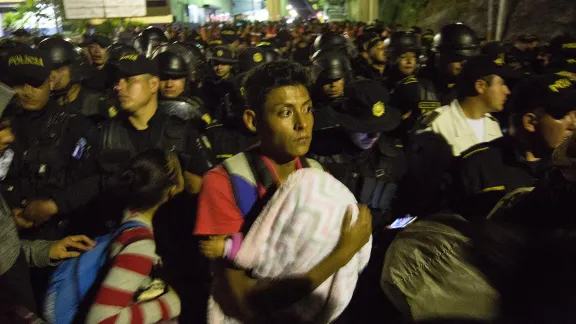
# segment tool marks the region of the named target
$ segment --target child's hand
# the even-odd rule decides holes
[[[217,237],[212,236],[209,240],[205,240],[200,242],[200,250],[204,256],[210,259],[214,259],[223,258],[224,254],[225,246],[226,236],[215,236]]]

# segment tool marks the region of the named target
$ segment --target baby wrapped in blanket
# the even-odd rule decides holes
[[[359,212],[355,197],[344,185],[329,174],[318,169],[306,168],[295,172],[280,186],[251,227],[232,259],[235,265],[250,272],[255,279],[269,278],[280,279],[306,273],[330,254],[338,242],[344,216],[349,207],[352,211],[352,225],[356,221]],[[342,313],[350,301],[354,291],[359,274],[367,264],[370,256],[371,239],[349,262],[321,285],[309,296],[273,316],[277,319],[297,319],[296,322],[325,323],[333,321]],[[225,316],[217,302],[211,297],[208,312],[208,323],[240,323],[238,320]]]

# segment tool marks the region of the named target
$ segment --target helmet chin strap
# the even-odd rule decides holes
[[[53,99],[58,99],[64,96],[68,96],[67,95],[72,86],[78,83],[73,83],[71,80],[67,85],[67,86],[61,89],[53,90],[51,90],[51,97],[55,98]],[[65,98],[65,99],[64,103],[68,103],[68,98]]]

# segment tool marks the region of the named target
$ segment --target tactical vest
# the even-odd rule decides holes
[[[369,156],[361,163],[356,162],[348,156],[340,154],[336,155],[315,157],[318,161],[324,165],[329,172],[348,187],[360,203],[368,205],[373,211],[376,210],[378,214],[385,215],[390,211],[391,202],[395,198],[399,180],[406,172],[406,162],[400,141],[395,139],[381,139],[373,149]]]
[[[236,204],[241,212],[244,219],[244,224],[242,230],[244,234],[248,233],[249,228],[260,213],[269,199],[270,199],[276,190],[273,177],[269,170],[262,160],[254,150],[239,153],[221,163],[229,175],[233,191]],[[323,170],[323,167],[313,159],[299,158],[303,168],[310,167]],[[266,188],[266,193],[263,198],[260,196],[259,187]]]
[[[106,124],[101,125],[100,148],[100,153],[99,162],[104,171],[113,173],[122,170],[133,157],[139,153],[132,143],[129,131],[124,124],[124,120],[120,119],[115,119]],[[156,133],[150,134],[153,141],[151,148],[156,148],[177,153],[182,163],[189,162],[191,158],[186,152],[188,128],[188,124],[184,121],[166,116],[161,116],[165,119],[161,122],[162,126],[159,130],[149,130]]]

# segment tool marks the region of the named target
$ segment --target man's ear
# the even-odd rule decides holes
[[[149,81],[150,91],[153,93],[157,93],[159,89],[160,81],[158,77],[157,76],[153,76],[147,81]]]
[[[243,116],[244,123],[246,127],[250,132],[255,133],[257,132],[257,126],[256,113],[252,110],[248,109],[244,111]]]
[[[531,133],[537,132],[536,131],[536,126],[538,123],[538,119],[535,113],[527,113],[522,116],[522,127],[527,131]]]
[[[482,80],[476,80],[475,85],[475,89],[478,94],[482,94],[485,92],[487,85],[486,81]]]

